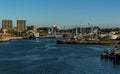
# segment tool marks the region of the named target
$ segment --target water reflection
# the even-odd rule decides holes
[[[119,65],[120,67],[120,59],[116,60],[113,58],[101,58],[101,61],[105,63],[113,63],[113,65]]]

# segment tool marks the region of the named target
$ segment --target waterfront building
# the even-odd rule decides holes
[[[2,29],[2,32],[0,32],[0,38],[4,38],[12,36],[11,35],[9,32],[8,34],[6,29]]]
[[[17,20],[17,30],[18,32],[22,32],[26,30],[26,20]]]
[[[11,30],[12,30],[13,25],[12,20],[2,20],[2,29]]]
[[[41,27],[36,30],[41,34],[39,35],[45,35],[50,34],[48,33],[52,30],[51,29],[50,27]]]
[[[53,35],[57,35],[59,32],[60,31],[60,27],[55,25],[53,25],[51,29],[52,36]]]
[[[41,27],[37,29],[38,32],[43,33],[48,33],[50,29],[51,31],[51,28],[49,27]]]
[[[27,30],[34,30],[32,31],[37,32],[37,28],[34,24],[33,26],[27,26]]]

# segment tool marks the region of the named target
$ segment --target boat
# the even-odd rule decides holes
[[[120,47],[117,45],[115,45],[114,48],[108,48],[108,49],[103,51],[100,56],[101,56],[102,60],[104,58],[112,59],[115,58],[115,54],[119,51],[120,51]]]
[[[104,50],[101,54],[100,57],[101,55],[101,59],[105,59],[103,58],[108,59],[113,59],[114,57],[114,50],[112,49],[106,49],[108,50]]]

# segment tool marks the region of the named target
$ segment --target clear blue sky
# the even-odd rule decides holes
[[[27,20],[27,25],[31,25],[36,24],[34,25],[40,26],[52,24],[65,25],[65,24],[68,25],[74,24],[75,25],[86,25],[87,27],[87,23],[90,22],[90,23],[95,25],[95,24],[101,27],[115,27],[113,26],[119,27],[120,23],[120,0],[0,0],[0,22],[2,25],[2,19],[12,19],[14,22],[14,26],[16,26],[16,23],[15,23],[17,19],[23,19]]]

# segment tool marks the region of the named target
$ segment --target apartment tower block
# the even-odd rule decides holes
[[[18,32],[22,32],[26,30],[26,20],[17,20],[17,30]]]
[[[11,30],[12,30],[13,26],[12,20],[2,20],[2,29]]]

